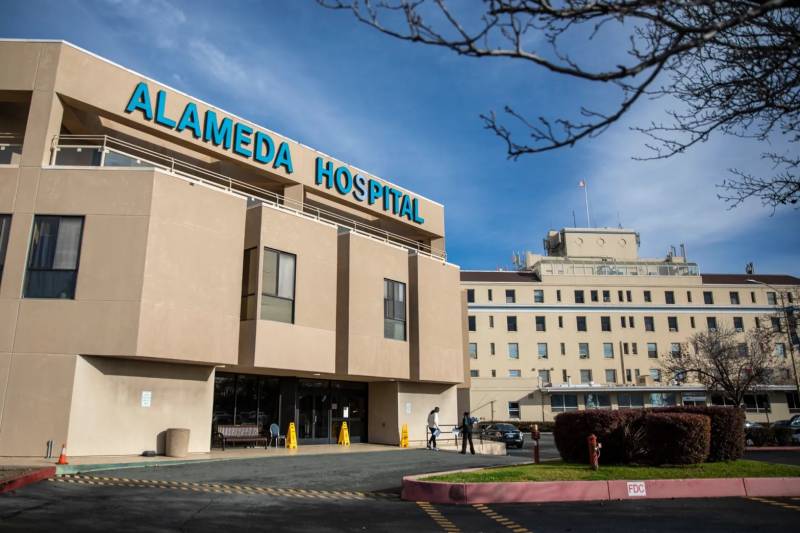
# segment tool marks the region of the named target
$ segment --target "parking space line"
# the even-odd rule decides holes
[[[775,506],[783,508],[789,510],[800,511],[800,506],[790,504],[778,501],[771,500],[766,498],[756,497],[752,497],[748,499]],[[792,500],[800,500],[800,499],[796,498],[792,498]]]
[[[523,526],[522,526],[498,513],[484,504],[474,504],[473,507],[490,519],[516,533],[531,533],[531,531]]]
[[[429,502],[422,502],[420,501],[416,504],[444,531],[451,533],[460,533],[460,529],[452,522],[447,518]]]
[[[305,499],[344,500],[398,500],[397,495],[388,493],[353,491],[335,491],[270,487],[248,486],[235,484],[213,483],[199,483],[162,480],[146,480],[125,478],[92,476],[77,474],[69,474],[50,479],[49,481],[85,485],[149,488],[209,493],[241,494],[246,495],[265,495]]]

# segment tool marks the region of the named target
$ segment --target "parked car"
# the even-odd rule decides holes
[[[745,444],[748,446],[753,446],[762,445],[766,439],[766,428],[761,424],[757,422],[746,420],[744,424],[745,440]]]
[[[791,419],[778,421],[773,424],[774,427],[787,427],[793,429],[800,429],[800,415],[794,415]]]
[[[518,448],[522,448],[524,443],[524,437],[521,431],[514,425],[505,423],[499,423],[497,424],[491,424],[482,429],[482,435],[486,438],[504,443],[508,446],[515,446]]]

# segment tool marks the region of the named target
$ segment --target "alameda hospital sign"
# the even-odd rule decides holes
[[[145,119],[178,132],[189,131],[194,138],[232,152],[236,155],[276,169],[283,169],[288,175],[294,172],[290,145],[283,141],[276,147],[270,134],[226,117],[220,119],[214,110],[206,110],[202,118],[195,103],[187,103],[178,119],[170,118],[165,113],[167,94],[164,90],[158,90],[155,95],[155,107],[148,84],[140,81],[135,88],[125,109],[125,113],[141,112]],[[424,220],[419,213],[419,200],[396,188],[351,172],[346,166],[335,167],[332,161],[317,156],[315,164],[315,184],[344,196],[350,195],[357,201],[371,205],[378,203],[384,211],[422,225]]]

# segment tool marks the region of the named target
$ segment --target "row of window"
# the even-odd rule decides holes
[[[589,296],[588,302],[612,303],[612,290],[574,290],[574,303],[583,304],[587,302],[586,292]],[[617,290],[617,302],[622,302],[633,303],[632,290]],[[675,290],[664,290],[664,304],[673,305],[677,303]],[[517,300],[516,289],[505,289],[505,303],[514,304]],[[545,303],[544,289],[533,289],[533,303]],[[741,300],[739,291],[729,291],[730,305],[741,305]],[[714,305],[714,291],[703,291],[703,303],[707,305]],[[768,305],[778,305],[778,295],[774,292],[770,291],[766,293]],[[652,303],[653,297],[651,290],[643,290],[642,299],[643,303]],[[468,303],[475,303],[475,289],[467,289]],[[490,302],[494,301],[494,289],[487,289],[487,300]],[[749,291],[751,304],[757,304],[756,291]],[[693,303],[692,291],[686,290],[686,303]],[[793,297],[791,292],[785,292],[786,303],[792,303]],[[562,302],[561,289],[556,289],[556,302]]]
[[[623,355],[639,355],[638,343],[620,342],[619,344]],[[507,356],[511,359],[519,359],[520,355],[519,343],[510,341],[507,345]],[[536,351],[538,358],[543,359],[549,358],[549,344],[546,342],[538,342]],[[579,342],[577,352],[580,359],[588,359],[590,356],[590,344],[585,342]],[[602,343],[603,349],[603,357],[611,359],[615,357],[615,343],[607,342]],[[650,358],[658,358],[658,345],[654,342],[648,342],[646,345],[647,353]],[[468,352],[471,359],[478,359],[478,343],[470,342],[468,345]],[[682,345],[679,343],[670,343],[670,352],[677,354],[682,350]],[[560,355],[565,356],[567,355],[566,343],[562,342],[558,344]],[[496,355],[496,344],[493,342],[489,342],[489,355],[493,356]]]
[[[295,295],[297,264],[297,255],[265,247],[263,252],[261,303],[260,319],[291,323],[295,321]],[[384,338],[405,341],[407,337],[406,332],[406,283],[384,278],[383,298]],[[258,248],[251,248],[244,251],[242,289],[241,320],[253,320],[257,317],[258,267]]]
[[[534,316],[534,329],[538,332],[547,331],[547,322],[545,316]],[[506,319],[506,330],[510,332],[518,332],[518,317],[510,314]],[[600,316],[600,331],[607,332],[612,332],[612,316]],[[624,329],[635,328],[635,316],[620,316],[620,327]],[[679,332],[679,316],[667,316],[667,327],[670,332]],[[576,316],[576,329],[580,332],[588,332],[588,322],[586,316]],[[654,316],[643,316],[643,323],[645,331],[652,332],[656,331]],[[732,320],[733,329],[740,332],[744,331],[744,317],[735,316]],[[706,320],[706,326],[711,332],[718,329],[718,322],[717,317],[709,316]],[[781,321],[780,317],[769,317],[772,329],[777,332],[782,331]],[[468,331],[477,331],[477,319],[475,315],[468,315]],[[696,329],[696,321],[694,316],[689,316],[689,325],[691,329]],[[488,315],[489,328],[493,329],[495,325],[494,315]],[[558,328],[564,328],[563,316],[557,316]],[[755,327],[761,327],[761,317],[755,317]]]
[[[35,215],[26,268],[26,273],[23,294],[23,298],[49,298],[72,299],[75,295],[76,284],[84,222],[84,218],[79,216],[59,216]],[[2,278],[12,219],[11,215],[0,215],[0,280]]]
[[[581,384],[589,384],[594,382],[594,375],[592,369],[580,369],[578,378]],[[617,369],[604,369],[605,384],[618,384]],[[547,369],[542,369],[537,372],[536,377],[543,385],[552,383],[551,376],[551,370]],[[635,376],[637,381],[641,374],[640,369],[625,369],[626,382],[632,383]],[[659,383],[662,379],[661,369],[653,368],[649,370],[649,376],[655,381]],[[522,378],[522,369],[507,369],[507,377],[512,378]],[[567,369],[562,369],[562,379],[563,383],[572,383],[572,376],[569,375]],[[481,378],[480,371],[473,368],[470,372],[470,376],[474,378]],[[497,377],[497,373],[496,369],[490,369],[490,375],[493,379]]]
[[[646,395],[650,405],[657,407],[678,405],[679,397],[678,393],[670,392],[641,393],[637,392],[625,393],[621,392],[616,394],[619,409],[635,409],[644,407]],[[555,412],[578,411],[578,394],[556,393],[550,396],[551,411]],[[762,413],[771,413],[771,406],[768,394],[749,394],[744,396],[745,408],[747,412]],[[612,409],[610,393],[585,393],[583,397],[586,409]],[[706,405],[706,394],[694,392],[680,394],[680,402],[685,406]],[[800,403],[797,392],[786,392],[786,400],[791,412],[800,410]],[[508,414],[510,419],[520,419],[520,402],[508,402]],[[713,394],[711,398],[711,404],[720,406],[731,405],[723,395]]]

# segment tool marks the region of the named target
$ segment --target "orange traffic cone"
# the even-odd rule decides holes
[[[67,465],[68,463],[66,453],[66,449],[65,444],[62,444],[62,447],[60,455],[56,464],[59,465]]]

